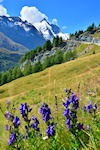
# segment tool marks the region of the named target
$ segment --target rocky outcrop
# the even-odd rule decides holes
[[[59,47],[52,48],[49,52],[48,50],[46,51],[42,51],[38,53],[39,54],[35,56],[33,60],[30,60],[31,64],[33,65],[39,61],[42,63],[43,63],[46,57],[49,57],[54,55],[57,51],[58,50],[60,49],[61,50],[65,53],[71,50],[73,50],[79,46],[81,44],[77,41],[67,40],[67,41],[63,43],[64,44],[57,46]],[[21,67],[22,71],[23,70],[26,63],[27,63],[27,59],[26,61],[22,63],[20,67]]]
[[[93,44],[100,45],[100,39],[97,37],[93,37],[93,35],[94,33],[91,34],[89,31],[88,33],[84,33],[80,35],[78,36],[80,37],[75,38],[77,37],[75,37],[72,39],[76,41],[83,42]]]

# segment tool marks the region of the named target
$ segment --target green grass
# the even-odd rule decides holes
[[[100,52],[100,46],[92,44],[83,44],[83,43],[79,45],[80,46],[76,48],[76,50],[78,57],[83,57],[88,56],[93,54],[93,52],[98,53]]]
[[[93,95],[91,95],[91,98],[100,105],[100,56],[100,52],[99,47],[94,46],[95,51],[96,49],[96,54],[92,55],[92,53],[85,57],[79,58],[75,60],[65,63],[51,67],[39,73],[29,75],[29,76],[24,77],[20,78],[2,86],[0,86],[0,100],[2,107],[4,113],[6,109],[6,107],[5,103],[7,99],[12,100],[12,104],[13,102],[17,108],[16,113],[18,114],[20,104],[24,102],[27,102],[33,109],[32,113],[37,115],[40,120],[40,122],[44,125],[41,127],[42,131],[45,131],[45,126],[42,121],[41,116],[39,113],[39,109],[41,105],[44,101],[48,103],[52,111],[52,115],[56,117],[56,119],[58,115],[58,121],[61,121],[63,126],[64,122],[65,122],[62,115],[63,111],[62,101],[63,101],[65,97],[64,88],[70,88],[77,93],[80,97],[81,101],[80,100],[81,105],[87,105],[90,99],[86,94],[87,90],[97,91],[96,97]],[[6,139],[4,143],[3,140],[0,141],[1,147],[4,148],[7,143],[7,139],[6,134],[7,134],[4,129],[4,126],[6,123],[2,113],[0,111],[0,137],[1,139]],[[60,111],[56,112],[55,100],[55,96],[57,96],[58,106],[59,110]],[[86,47],[85,45],[81,45],[81,47],[76,51],[82,52]],[[79,112],[80,120],[83,121],[82,113],[81,115]],[[78,86],[80,82],[80,89],[78,92]],[[65,126],[66,134],[68,133],[69,134],[66,128]],[[84,121],[89,123],[89,120],[84,120]],[[61,136],[65,134],[63,132]],[[84,49],[81,51],[82,47]]]
[[[95,70],[100,68],[100,62],[99,57],[100,59],[100,53],[98,53],[93,55],[92,55],[82,58],[77,59],[72,61],[51,67],[39,73],[29,75],[29,76],[24,77],[20,78],[2,86],[0,86],[0,96],[1,102],[3,98],[4,99],[10,98],[12,96],[23,94],[30,91],[30,90],[41,91],[39,92],[44,91],[46,90],[46,94],[50,87],[54,92],[54,81],[56,82],[56,86],[60,88],[55,90],[60,90],[64,87],[69,86],[67,87],[77,87],[77,85],[79,82],[80,81],[76,79],[79,78],[81,81],[81,79],[85,74],[86,76],[85,78],[87,78],[87,73],[88,74],[90,73],[91,75],[95,74]],[[73,86],[73,84],[72,82],[74,78],[76,80],[74,84],[76,86]],[[97,80],[99,77],[100,76],[97,76]]]
[[[100,32],[96,32],[96,33],[90,35],[96,38],[99,38],[100,40]]]

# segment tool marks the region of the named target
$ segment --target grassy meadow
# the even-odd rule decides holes
[[[53,120],[58,121],[58,125],[64,130],[60,130],[58,134],[59,135],[59,139],[63,139],[61,141],[62,146],[64,143],[65,149],[62,147],[58,149],[60,150],[67,149],[68,143],[68,135],[71,133],[66,129],[65,119],[63,115],[64,108],[62,104],[63,101],[65,100],[66,94],[64,91],[64,88],[70,89],[78,95],[80,99],[80,106],[78,114],[80,122],[84,122],[87,124],[91,123],[93,127],[92,120],[90,120],[90,116],[88,115],[84,117],[81,112],[82,106],[88,104],[91,99],[93,103],[97,102],[98,106],[98,115],[100,111],[99,106],[100,108],[100,47],[95,45],[91,45],[81,44],[76,50],[79,56],[76,60],[73,60],[59,65],[55,65],[41,72],[24,77],[20,78],[2,86],[0,86],[0,104],[1,108],[0,115],[0,150],[4,150],[7,145],[8,137],[8,132],[4,130],[5,126],[6,122],[7,123],[3,115],[3,114],[6,110],[6,105],[7,100],[11,101],[11,106],[15,107],[16,109],[14,113],[19,115],[19,108],[21,103],[27,102],[33,109],[31,113],[32,114],[36,115],[39,119],[41,124],[40,128],[44,135],[45,137],[45,124],[42,120],[42,118],[39,112],[39,110],[43,102],[47,103],[51,109],[52,115],[55,119]],[[88,150],[99,150],[100,142],[100,131],[97,137],[99,139],[97,147],[96,146],[90,138],[90,142],[88,145]],[[49,148],[50,141],[48,141],[43,149],[48,150]],[[57,101],[58,112],[56,109],[56,99]],[[95,51],[95,54],[93,54],[93,51]],[[88,91],[90,91],[90,94],[88,94]],[[85,149],[84,145],[82,149]],[[84,54],[84,51],[88,51],[86,52]],[[84,55],[80,55],[82,54],[82,51]],[[96,94],[93,93],[96,92]],[[42,149],[41,147],[40,150]],[[70,149],[73,150],[75,149]]]

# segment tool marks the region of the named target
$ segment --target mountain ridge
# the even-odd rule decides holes
[[[40,22],[32,24],[37,28],[38,31],[42,33],[44,38],[47,40],[51,40],[52,41],[54,37],[58,36],[64,38],[62,39],[67,40],[69,38],[69,34],[67,34],[63,33],[59,27],[55,24],[49,23],[45,18],[40,21]]]
[[[23,45],[29,49],[33,49],[37,46],[42,45],[45,43],[45,40],[42,35],[32,24],[27,22],[28,21],[22,21],[21,18],[17,17],[12,17],[0,16],[0,31],[4,33],[4,34],[15,42],[16,42]]]

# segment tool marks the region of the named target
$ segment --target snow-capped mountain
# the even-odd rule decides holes
[[[6,36],[15,42],[16,42],[23,45],[29,49],[33,49],[38,46],[42,46],[45,42],[46,41],[43,36],[41,32],[40,32],[31,24],[26,21],[22,21],[21,18],[17,17],[12,17],[0,16],[0,32],[4,33]]]
[[[34,23],[34,25],[38,31],[42,33],[44,38],[47,40],[48,40],[48,39],[52,41],[55,36],[56,38],[57,34],[58,36],[63,38],[65,40],[69,38],[69,34],[66,34],[62,32],[60,28],[56,25],[54,24],[50,24],[45,18],[41,21],[36,23]]]
[[[0,32],[4,33],[6,36],[15,42],[19,43],[19,44],[23,45],[27,48],[29,49],[33,49],[37,47],[38,46],[42,46],[48,39],[52,41],[55,36],[60,36],[65,40],[69,38],[69,36],[68,34],[64,34],[61,30],[57,25],[51,24],[45,19],[37,23],[32,24],[27,22],[28,21],[21,21],[23,20],[19,17],[12,17],[0,16]]]

